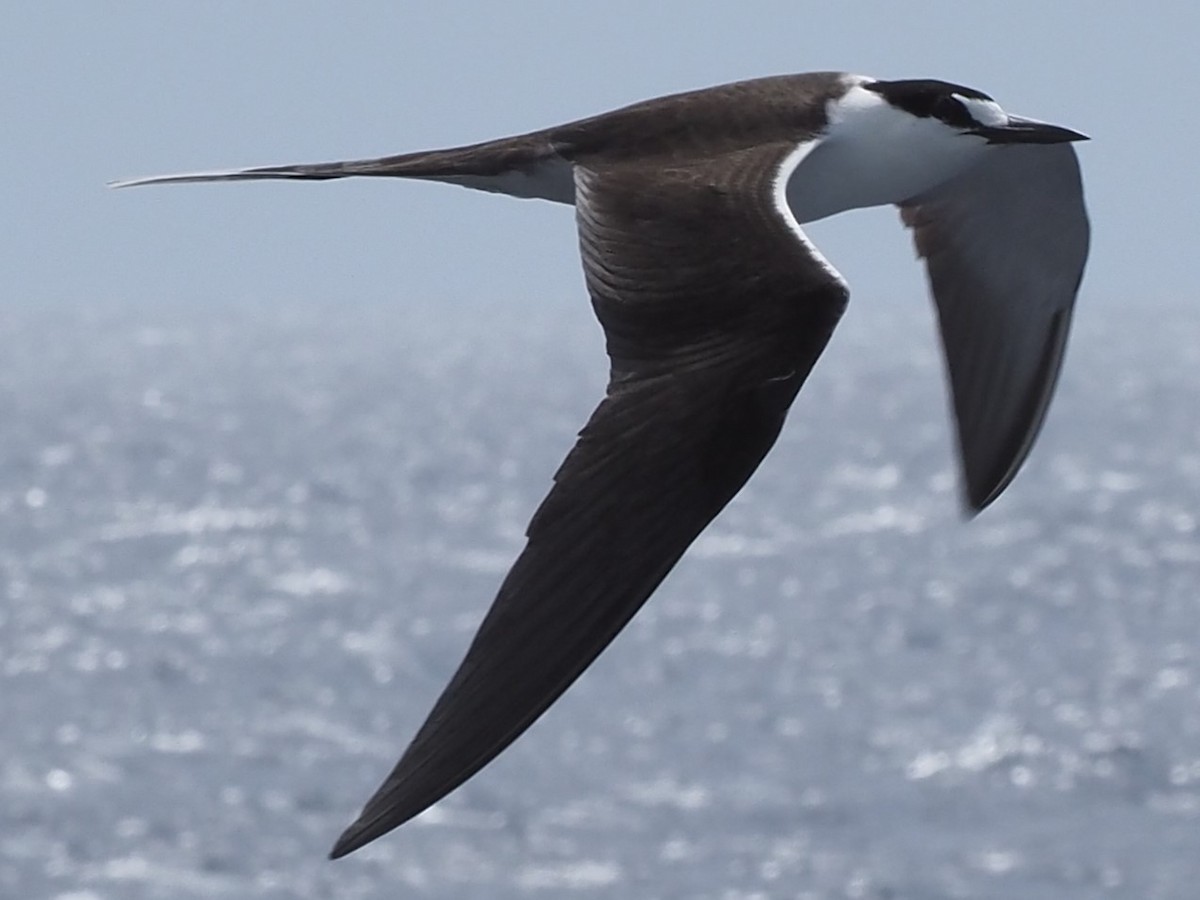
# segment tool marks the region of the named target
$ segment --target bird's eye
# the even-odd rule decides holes
[[[943,95],[934,103],[934,115],[948,124],[960,127],[970,127],[977,124],[964,105],[952,96]]]

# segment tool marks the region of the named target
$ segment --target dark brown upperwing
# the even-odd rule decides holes
[[[777,144],[699,160],[590,161],[576,172],[578,219],[586,281],[607,338],[613,369],[607,394],[554,478],[556,483],[528,526],[528,544],[509,573],[457,672],[398,764],[333,850],[334,858],[350,852],[421,812],[470,777],[510,744],[580,675],[637,611],[699,533],[744,484],[776,439],[787,409],[826,343],[846,303],[845,286],[808,248],[776,206],[775,181],[793,145]]]
[[[937,311],[955,415],[967,505],[972,513],[984,509],[1011,482],[1030,450],[1045,417],[1062,364],[1072,311],[1088,251],[1089,231],[1077,158],[1070,143],[1046,145],[1008,145],[991,152],[981,164],[900,206],[903,220],[913,230],[917,252],[924,258]]]

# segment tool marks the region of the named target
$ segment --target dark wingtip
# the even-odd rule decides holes
[[[338,839],[328,854],[329,860],[337,860],[347,855],[362,846],[353,841],[350,833],[352,829],[347,829]]]
[[[339,859],[361,848],[407,821],[411,816],[405,817],[398,815],[384,817],[379,815],[367,816],[373,803],[368,803],[368,807],[358,819],[345,829],[335,843],[329,854],[331,860]]]
[[[381,828],[370,828],[370,822],[364,822],[364,817],[360,816],[357,820],[344,830],[335,843],[329,854],[329,859],[334,860],[339,859],[359,849],[389,831],[393,826]]]
[[[974,519],[996,500],[1003,491],[1002,488],[985,492],[977,490],[971,490],[963,497],[962,512],[964,519],[969,520]]]
[[[1015,477],[1020,466],[1020,462],[1003,465],[994,465],[984,472],[978,471],[973,472],[964,455],[963,466],[962,513],[965,519],[972,519],[981,513],[1003,494]],[[1005,455],[1001,459],[1016,458]]]
[[[404,770],[405,777],[398,777],[395,770],[367,802],[356,820],[345,829],[330,851],[329,859],[338,859],[363,847],[411,820],[431,806],[460,784],[466,777],[460,778],[434,792],[415,789],[407,779],[412,773],[410,756],[407,752],[397,767],[397,771]]]

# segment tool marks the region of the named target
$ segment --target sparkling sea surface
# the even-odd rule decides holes
[[[393,307],[227,300],[204,306],[77,304],[0,306],[0,899],[127,900],[211,898],[869,898],[873,900],[1195,899],[1200,875],[1200,314],[1182,301],[1154,312],[1081,311],[1050,422],[1024,471],[992,509],[964,523],[930,312],[910,302],[852,310],[798,401],[776,450],[616,643],[537,725],[478,777],[417,820],[336,864],[324,855],[397,759],[455,665],[521,541],[527,519],[604,385],[602,345],[584,301],[485,307],[448,316],[435,299],[399,298]]]

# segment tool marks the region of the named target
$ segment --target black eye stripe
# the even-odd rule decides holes
[[[967,127],[977,124],[963,103],[955,98],[947,96],[939,99],[934,105],[934,115],[949,124]]]
[[[925,118],[932,117],[956,126],[969,127],[977,123],[960,98],[991,101],[991,97],[975,89],[938,80],[924,79],[920,80],[877,81],[862,86],[877,93],[894,106],[917,116]]]

